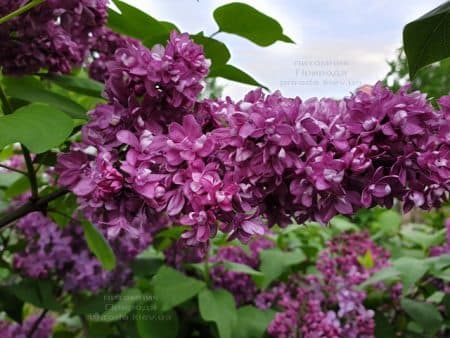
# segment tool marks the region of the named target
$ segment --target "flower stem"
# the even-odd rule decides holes
[[[210,271],[209,260],[209,250],[208,248],[204,259],[204,279],[208,287],[209,286],[211,285]]]
[[[21,170],[10,167],[6,165],[0,164],[0,168],[3,168],[7,170],[19,173],[26,176],[28,175],[27,173]]]
[[[27,338],[32,338],[35,332],[38,328],[40,324],[46,315],[48,311],[49,310],[45,310],[47,309],[43,310],[41,314],[33,324],[33,325],[27,335]]]
[[[0,19],[0,25],[5,23],[14,18],[24,13],[37,6],[46,1],[47,0],[34,0],[12,12],[1,18]]]

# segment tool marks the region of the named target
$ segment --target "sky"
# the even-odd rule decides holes
[[[230,63],[247,72],[272,91],[279,90],[287,97],[299,96],[303,98],[328,96],[338,98],[346,95],[361,85],[374,83],[378,80],[383,79],[388,70],[386,61],[394,58],[402,40],[402,30],[404,25],[438,6],[444,0],[374,0],[370,1],[352,0],[240,0],[277,20],[282,26],[285,34],[295,41],[295,45],[278,41],[270,47],[260,47],[245,39],[226,33],[220,33],[214,37],[225,43],[231,52]],[[216,0],[126,0],[124,1],[143,10],[159,20],[174,22],[181,30],[194,34],[203,30],[207,36],[218,30],[212,14],[215,8],[232,1]],[[252,87],[226,81],[221,81],[225,86],[224,94],[238,100]]]

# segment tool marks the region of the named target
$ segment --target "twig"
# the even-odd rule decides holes
[[[48,311],[47,309],[44,309],[41,314],[33,324],[33,325],[28,333],[26,337],[28,338],[32,338],[36,330],[39,326],[42,321],[46,315]]]
[[[220,29],[210,35],[209,37],[212,38],[218,34],[222,32],[221,31]]]
[[[60,189],[46,196],[38,198],[39,199],[29,201],[20,207],[10,212],[4,216],[0,218],[0,229],[4,228],[11,223],[32,212],[37,211],[45,210],[49,202],[50,202],[70,192],[66,189]]]
[[[8,14],[0,19],[0,25],[5,23],[10,20],[22,14],[39,5],[46,1],[47,0],[34,0],[27,4]]]
[[[26,176],[29,175],[24,171],[10,167],[6,165],[0,164],[0,167],[6,169],[10,171],[16,172]]]

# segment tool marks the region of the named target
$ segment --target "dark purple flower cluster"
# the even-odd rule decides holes
[[[132,44],[137,45],[141,44],[137,40],[117,33],[105,27],[102,28],[96,33],[93,44],[90,48],[92,60],[89,65],[89,74],[91,78],[104,83],[108,77],[107,67],[107,63],[113,61],[116,50],[127,47],[127,46]]]
[[[246,265],[254,269],[258,269],[260,262],[259,255],[261,251],[273,247],[274,245],[273,241],[263,238],[259,238],[248,242],[248,254],[241,246],[227,246],[219,248],[217,254],[210,259],[211,263],[216,264],[210,271],[210,276],[214,287],[228,290],[234,297],[238,306],[252,302],[255,298],[259,290],[257,286],[250,275],[244,273],[231,271],[221,263],[226,262],[231,262]]]
[[[49,316],[45,316],[36,327],[32,335],[29,334],[34,327],[39,318],[35,314],[26,318],[22,325],[5,321],[0,321],[0,337],[5,338],[51,338],[54,324],[54,319]]]
[[[49,0],[37,6],[20,16],[0,25],[0,65],[5,74],[19,75],[36,73],[43,68],[53,72],[69,73],[73,67],[81,65],[87,55],[93,37],[99,29],[106,23],[107,13],[107,0]],[[4,16],[26,4],[27,0],[0,0],[0,17]]]
[[[97,292],[101,289],[106,288],[116,291],[130,282],[131,271],[126,264],[149,245],[150,239],[149,235],[137,238],[129,238],[129,234],[125,234],[121,241],[112,241],[111,244],[118,258],[118,266],[111,272],[104,271],[100,263],[90,252],[84,239],[82,227],[78,224],[72,223],[63,228],[60,227],[41,213],[34,212],[21,219],[17,224],[17,228],[21,237],[26,240],[25,248],[14,255],[13,264],[15,269],[27,276],[33,278],[56,278],[62,282],[65,290],[69,292],[79,292],[83,290]]]
[[[192,109],[198,95],[202,89],[202,82],[208,71],[209,61],[204,57],[202,48],[191,41],[188,35],[173,32],[166,48],[157,45],[150,51],[138,43],[129,43],[127,48],[121,48],[116,52],[114,61],[107,63],[108,71],[108,78],[106,82],[106,93],[110,101],[109,105],[101,105],[91,112],[92,119],[83,129],[83,142],[73,146],[71,152],[60,156],[58,166],[60,184],[70,187],[79,198],[81,206],[88,218],[97,224],[107,227],[108,238],[115,238],[122,230],[136,237],[143,233],[143,228],[151,223],[153,232],[159,230],[166,220],[165,210],[170,217],[177,215],[183,206],[185,198],[180,188],[174,189],[173,177],[176,167],[168,168],[173,173],[157,172],[157,168],[165,165],[164,153],[154,148],[165,143],[166,121],[178,119]]]
[[[110,104],[97,107],[91,114],[92,119],[82,130],[83,144],[73,146],[71,153],[62,155],[59,160],[60,184],[67,186],[79,197],[83,208],[93,222],[111,226],[115,235],[122,229],[135,232],[139,223],[134,216],[138,210],[153,222],[160,215],[168,215],[172,222],[192,227],[181,236],[190,245],[205,245],[219,230],[243,241],[262,234],[271,226],[290,224],[293,217],[299,224],[309,219],[326,223],[337,214],[351,215],[359,209],[376,206],[391,207],[395,198],[403,201],[405,212],[414,207],[426,209],[439,206],[448,196],[450,173],[447,163],[450,159],[450,147],[444,132],[448,123],[443,112],[435,110],[419,92],[409,93],[405,87],[396,94],[378,84],[374,87],[368,87],[341,101],[329,99],[303,101],[283,97],[279,92],[266,96],[259,90],[251,91],[241,102],[207,100],[195,102],[202,88],[201,81],[207,74],[209,62],[204,58],[201,47],[196,45],[184,34],[173,33],[166,48],[155,46],[151,51],[138,44],[130,44],[116,52],[114,61],[108,63],[108,78],[105,89]]]
[[[268,291],[260,293],[256,300],[256,305],[262,309],[271,308],[281,309],[269,326],[268,331],[273,337],[286,338],[301,336],[310,338],[323,337],[346,337],[351,338],[374,337],[374,312],[366,308],[363,303],[366,297],[365,291],[356,290],[355,286],[366,280],[375,272],[388,265],[389,253],[371,241],[367,232],[350,234],[344,234],[333,239],[327,243],[327,249],[320,254],[316,266],[321,275],[310,275],[306,277],[295,275],[290,276],[287,282],[278,284]],[[364,266],[361,262],[361,258],[370,254],[372,266]]]

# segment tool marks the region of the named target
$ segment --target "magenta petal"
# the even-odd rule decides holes
[[[185,201],[183,195],[181,191],[177,191],[172,197],[169,201],[167,208],[167,212],[169,216],[173,216],[179,214],[184,206]]]
[[[134,134],[127,130],[122,130],[118,132],[116,136],[117,140],[121,142],[122,143],[129,145],[136,149],[139,149],[140,147],[139,141],[138,140]]]

